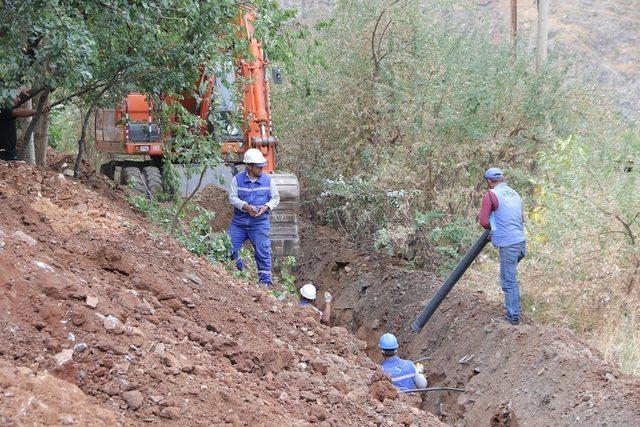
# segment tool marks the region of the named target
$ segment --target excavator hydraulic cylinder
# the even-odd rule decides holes
[[[427,305],[422,312],[411,325],[411,329],[415,332],[420,332],[442,302],[467,269],[485,247],[489,241],[490,230],[486,230],[468,251]]]

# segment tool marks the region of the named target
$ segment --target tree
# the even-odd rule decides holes
[[[0,48],[3,52],[0,65],[0,103],[7,104],[18,94],[21,86],[29,86],[36,92],[45,90],[49,93],[51,107],[76,102],[85,105],[88,117],[96,107],[105,105],[112,106],[128,91],[135,90],[150,94],[178,94],[192,89],[200,66],[211,74],[230,52],[242,52],[243,45],[237,41],[234,19],[240,7],[257,7],[265,18],[259,21],[261,35],[274,38],[287,15],[278,11],[273,2],[265,0],[242,1],[154,0],[25,0],[4,2],[0,22]],[[25,139],[29,139],[41,114],[40,109],[33,119],[34,123],[25,134]],[[80,134],[87,135],[85,125]],[[79,145],[86,139],[80,136]]]
[[[536,71],[539,72],[544,68],[547,59],[548,37],[548,24],[549,0],[538,0],[537,5],[538,11],[537,28],[536,51]]]

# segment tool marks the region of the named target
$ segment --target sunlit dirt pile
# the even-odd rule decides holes
[[[326,425],[350,424],[361,425],[438,425],[436,418],[411,406],[410,398],[400,397],[375,364],[364,354],[365,343],[353,338],[344,328],[321,326],[316,319],[254,287],[231,278],[222,267],[215,267],[191,254],[130,210],[121,191],[112,189],[108,182],[95,174],[88,183],[79,183],[52,170],[42,171],[23,164],[0,164],[0,424],[172,424],[297,425],[317,422]]]
[[[376,342],[382,333],[389,331],[398,335],[401,342],[401,356],[414,360],[426,356],[433,358],[426,366],[429,384],[466,388],[466,393],[432,393],[424,396],[423,407],[438,415],[443,421],[471,425],[512,425],[516,423],[538,425],[640,425],[640,378],[624,375],[615,367],[605,363],[600,355],[568,330],[525,323],[515,327],[491,319],[502,317],[502,309],[498,304],[488,301],[481,293],[462,287],[454,289],[419,335],[411,332],[410,325],[442,282],[429,272],[409,270],[399,261],[366,251],[345,243],[344,238],[331,229],[305,223],[302,232],[302,260],[299,272],[301,282],[312,281],[323,291],[329,291],[335,296],[334,305],[335,320],[355,333],[357,337],[368,342],[367,353],[375,360],[379,357]]]
[[[209,224],[215,232],[222,232],[228,229],[233,213],[233,208],[229,205],[227,192],[212,185],[206,188],[196,195],[195,202],[202,207],[216,214]]]

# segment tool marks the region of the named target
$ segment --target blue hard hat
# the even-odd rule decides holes
[[[488,179],[494,179],[501,178],[503,177],[503,173],[500,168],[493,167],[491,168],[490,168],[485,172],[484,177]]]
[[[385,333],[380,337],[379,344],[379,348],[383,350],[396,350],[398,347],[398,342],[396,338],[393,334],[389,333]]]

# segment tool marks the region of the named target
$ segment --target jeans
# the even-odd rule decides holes
[[[250,240],[254,249],[255,257],[258,273],[259,282],[267,285],[271,285],[271,244],[269,236],[270,224],[268,220],[259,221],[245,220],[235,220],[235,217],[229,228],[228,233],[230,237],[232,248],[232,257],[236,264],[238,270],[242,270],[244,265],[239,252],[244,242],[248,239]]]
[[[516,244],[499,248],[500,272],[500,283],[504,294],[506,311],[508,319],[515,322],[519,321],[520,315],[520,297],[517,279],[517,264],[526,256],[526,243],[524,241]]]

